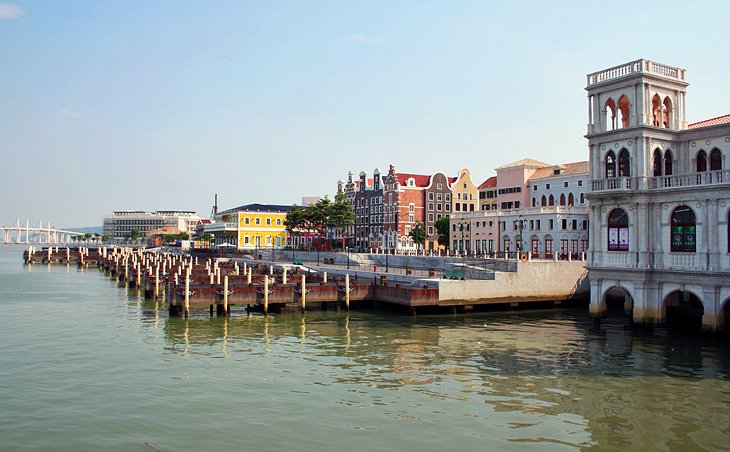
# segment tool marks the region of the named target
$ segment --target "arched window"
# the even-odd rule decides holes
[[[579,200],[580,198],[580,204],[584,204],[585,203],[584,194],[585,193],[580,193]]]
[[[664,128],[670,128],[670,124],[672,109],[671,99],[668,96],[664,98],[663,105],[663,119],[662,124]]]
[[[606,125],[605,130],[610,131],[616,129],[616,105],[613,99],[609,99],[605,105],[605,121]]]
[[[689,206],[678,206],[672,213],[671,220],[671,252],[696,252],[696,218],[693,211]]]
[[[671,150],[666,150],[664,156],[664,175],[668,176],[673,174],[673,158]]]
[[[543,207],[547,205],[547,199],[545,195],[543,195],[541,199],[541,206],[543,206]]]
[[[625,210],[618,208],[611,211],[608,217],[608,251],[628,251],[629,247],[629,225],[628,216]]]
[[[620,151],[618,161],[618,177],[630,177],[630,165],[629,152],[625,148]]]
[[[658,127],[660,126],[662,115],[662,107],[661,100],[658,94],[655,94],[652,99],[652,125]]]
[[[618,103],[619,119],[619,123],[621,128],[629,127],[629,102],[628,98],[623,94],[619,99]]]
[[[533,197],[532,200],[532,207],[536,207],[537,202],[535,197]]]
[[[720,150],[716,148],[715,148],[711,151],[710,156],[710,170],[714,171],[715,170],[721,170],[722,168],[722,158]]]
[[[574,197],[572,193],[569,193],[567,204],[569,206],[574,206]]]
[[[661,176],[662,174],[663,159],[662,158],[661,152],[658,148],[654,150],[653,157],[653,176]]]
[[[554,196],[551,194],[549,197],[549,206],[554,206],[555,202]]]
[[[702,172],[707,171],[707,156],[704,150],[700,150],[696,158],[696,171],[698,172]]]
[[[566,199],[565,194],[561,194],[560,197],[560,205],[562,206],[566,205]]]
[[[615,155],[613,151],[609,151],[605,158],[605,168],[606,178],[612,178],[616,177],[616,162]]]

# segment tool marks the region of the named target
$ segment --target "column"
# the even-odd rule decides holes
[[[638,264],[638,268],[648,268],[648,243],[650,232],[648,218],[648,205],[645,203],[636,203],[636,213],[638,216],[638,224],[639,226],[637,231],[638,239],[638,251],[639,249]]]
[[[718,213],[718,199],[710,199],[708,202],[708,214],[709,220],[707,224],[709,245],[709,271],[717,271],[720,267],[719,237],[720,231]]]

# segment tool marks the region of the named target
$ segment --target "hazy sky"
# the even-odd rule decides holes
[[[479,184],[499,166],[527,156],[551,163],[587,160],[585,74],[643,57],[688,69],[688,115],[690,122],[730,113],[730,38],[726,38],[730,12],[727,2],[601,2],[525,1],[521,2],[377,1],[58,1],[0,2],[0,224],[13,224],[18,217],[69,227],[100,225],[104,214],[123,209],[165,210],[186,209],[208,216],[216,192],[222,209],[253,202],[291,204],[308,195],[333,194],[348,171],[386,169],[392,163],[402,172],[430,173],[439,170],[454,176],[465,165]]]

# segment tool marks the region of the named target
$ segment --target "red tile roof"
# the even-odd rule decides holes
[[[712,126],[726,124],[730,124],[730,114],[718,117],[709,119],[694,123],[688,125],[688,129],[692,129],[696,128]]]
[[[496,176],[492,176],[483,182],[478,188],[479,189],[489,188],[496,187],[497,183],[497,178]]]
[[[397,173],[398,182],[401,186],[406,187],[408,179],[413,178],[415,182],[415,187],[428,187],[430,180],[430,175],[424,175],[404,173]]]

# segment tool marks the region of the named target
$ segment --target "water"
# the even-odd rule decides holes
[[[628,329],[624,317],[609,318],[597,328],[583,310],[501,313],[413,318],[391,313],[363,312],[335,312],[246,317],[236,310],[230,319],[211,319],[202,313],[188,320],[167,317],[165,305],[146,302],[134,291],[127,291],[94,269],[21,265],[20,247],[0,246],[0,449],[5,450],[252,450],[577,450],[721,450],[730,446],[730,347],[726,340],[669,337],[663,329],[639,336]]]

